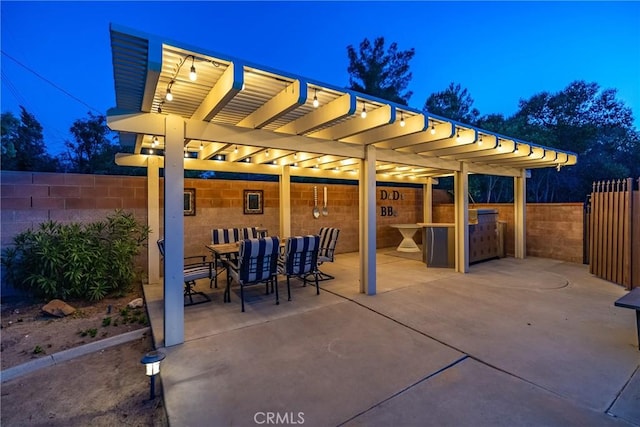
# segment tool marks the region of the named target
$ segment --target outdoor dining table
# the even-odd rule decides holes
[[[233,243],[211,244],[205,246],[213,253],[215,260],[215,265],[218,266],[218,263],[222,261],[223,258],[228,258],[232,255],[238,255],[240,242],[231,242]],[[224,302],[230,302],[230,295],[228,295],[227,290],[225,290],[224,297]],[[228,262],[224,262],[225,270],[228,276],[230,267]],[[217,273],[214,279],[216,288],[217,286]]]

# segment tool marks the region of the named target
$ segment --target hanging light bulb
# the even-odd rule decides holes
[[[483,143],[483,137],[481,133],[479,136],[478,143],[478,144],[480,147]]]
[[[460,140],[460,135],[459,128],[457,128],[456,131],[456,142],[459,142]]]
[[[187,149],[185,149],[184,153],[184,157],[187,158],[189,157],[189,153]]]
[[[363,106],[361,114],[361,118],[365,119],[367,115],[366,108],[366,104],[363,100]]]
[[[316,108],[319,106],[319,102],[317,96],[317,89],[314,89],[313,107]]]
[[[154,150],[152,149],[148,149],[148,154],[153,154]]]
[[[294,154],[294,159],[297,159],[298,158],[298,154],[296,151]]]
[[[173,95],[171,91],[171,88],[174,82],[173,79],[169,84],[166,92],[165,99],[168,101],[172,101],[173,99]]]
[[[269,157],[270,153],[268,148],[265,153],[265,156],[268,157]]]
[[[237,144],[234,149],[234,154],[237,154],[238,153],[238,149]]]
[[[204,147],[202,142],[201,141],[199,148],[200,151],[202,151]]]
[[[192,54],[192,65],[190,69],[190,72],[189,77],[191,81],[196,81],[197,79],[196,69],[194,65],[194,62],[195,58]]]
[[[405,122],[403,115],[403,113],[401,110],[401,115],[400,126],[403,127],[404,127],[406,123]]]
[[[433,121],[431,123],[431,131],[430,129],[431,134],[435,134],[436,132],[435,125]]]

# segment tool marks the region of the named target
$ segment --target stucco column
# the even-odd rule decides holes
[[[468,215],[468,165],[462,161],[460,164],[460,170],[455,172],[454,179],[455,207],[455,239],[456,243],[455,252],[455,271],[465,273],[469,272],[469,238]]]
[[[183,295],[184,275],[184,142],[185,135],[183,119],[178,116],[170,115],[166,117],[165,144],[164,193],[164,230],[165,246],[164,269],[164,346],[171,346],[184,343],[184,299]]]
[[[376,150],[374,146],[368,145],[365,149],[365,159],[361,161],[359,181],[359,230],[360,242],[359,246],[360,268],[360,292],[369,295],[376,295]]]

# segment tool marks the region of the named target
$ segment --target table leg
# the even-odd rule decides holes
[[[416,233],[417,229],[398,228],[402,235],[403,239],[397,248],[397,251],[402,252],[420,252],[420,248],[417,245],[412,236]]]

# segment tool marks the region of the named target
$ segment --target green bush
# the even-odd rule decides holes
[[[69,299],[80,298],[95,301],[99,300],[110,294],[123,294],[130,289],[135,277],[135,259],[148,237],[149,229],[136,221],[132,214],[118,210],[103,221],[86,224],[62,224],[52,221],[43,222],[37,230],[27,230],[14,237],[14,245],[4,250],[2,257],[2,263],[8,282],[36,297]]]

